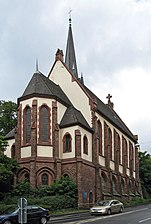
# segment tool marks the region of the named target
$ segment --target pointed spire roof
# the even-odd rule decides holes
[[[78,78],[78,72],[77,68],[76,59],[74,45],[72,32],[71,21],[71,16],[69,19],[69,27],[68,36],[66,49],[65,62],[65,63],[68,68],[72,73],[74,75]]]

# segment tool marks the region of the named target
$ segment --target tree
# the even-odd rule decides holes
[[[145,197],[151,197],[151,155],[146,152],[147,151],[143,152],[140,151],[139,154],[139,172],[142,188],[144,198]]]
[[[3,136],[4,136],[16,126],[17,122],[17,104],[11,101],[7,101],[1,100],[0,103],[0,135]]]
[[[3,138],[5,137],[0,136],[0,157],[2,155],[5,150],[5,149],[7,145],[7,141]]]
[[[3,154],[5,150],[7,145],[7,141],[3,138],[5,137],[0,136],[0,200],[4,192],[7,192],[11,190],[11,187],[13,183],[13,179],[14,175],[17,171],[19,168],[19,166],[16,160],[10,158]]]

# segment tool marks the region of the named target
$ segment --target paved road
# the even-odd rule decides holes
[[[52,217],[48,223],[49,224],[65,224],[63,223],[70,224],[82,224],[86,223],[91,224],[151,224],[151,204],[147,205],[141,206],[139,206],[131,208],[126,208],[124,212],[123,213],[111,215],[107,216],[108,215],[100,216],[92,216],[88,213],[80,214],[69,215],[57,217]]]

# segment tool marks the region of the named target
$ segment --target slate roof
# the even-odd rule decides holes
[[[60,128],[62,128],[71,126],[75,125],[79,125],[90,131],[92,131],[92,129],[89,125],[84,117],[81,112],[72,106],[71,106],[67,108],[65,113],[60,123]]]
[[[71,103],[67,96],[65,94],[62,90],[59,85],[57,85],[41,73],[39,72],[35,72],[37,73],[34,73],[32,78],[29,83],[22,96],[23,97],[25,97],[33,94],[49,96],[53,96],[55,98],[59,99],[63,102],[68,105],[71,105]]]
[[[102,102],[97,96],[84,85],[84,87],[88,94],[94,99],[96,99],[97,103],[97,107],[98,113],[99,113],[113,124],[118,128],[132,139],[135,141],[136,141],[135,137],[129,129],[118,115],[116,112],[107,105]]]
[[[10,139],[15,138],[15,128],[10,131],[10,132],[5,135],[5,139]]]

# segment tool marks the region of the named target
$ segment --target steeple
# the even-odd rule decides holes
[[[71,21],[71,11],[70,9],[69,20],[69,27],[68,36],[66,50],[65,60],[65,64],[66,64],[68,68],[72,73],[74,75],[78,78],[78,72],[77,68],[76,59],[74,45],[72,32]]]

